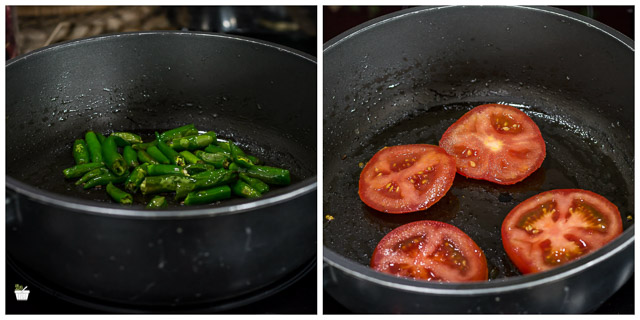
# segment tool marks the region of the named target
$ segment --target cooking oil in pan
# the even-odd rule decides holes
[[[449,192],[436,204],[425,211],[395,215],[379,212],[366,206],[358,197],[358,179],[363,166],[377,151],[386,146],[420,143],[437,145],[440,138],[447,128],[474,106],[489,103],[505,103],[501,102],[477,102],[473,103],[458,103],[419,109],[407,112],[397,121],[390,122],[381,128],[374,128],[366,131],[361,128],[359,137],[337,161],[325,158],[324,189],[324,214],[329,214],[335,219],[324,224],[324,244],[340,254],[367,266],[375,247],[381,238],[393,229],[401,225],[418,220],[437,220],[457,226],[471,237],[482,249],[487,257],[490,279],[520,275],[503,250],[500,232],[502,221],[511,209],[521,202],[534,195],[547,190],[563,188],[585,189],[601,194],[619,207],[625,229],[632,224],[633,206],[633,184],[632,177],[621,172],[620,168],[624,165],[624,149],[615,154],[604,152],[602,146],[597,142],[602,133],[583,125],[581,117],[562,116],[547,114],[540,109],[516,104],[511,104],[528,114],[540,128],[547,147],[547,154],[541,168],[524,180],[514,185],[505,186],[479,180],[470,179],[457,175]]]

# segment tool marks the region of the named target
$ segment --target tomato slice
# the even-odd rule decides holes
[[[546,155],[546,146],[539,129],[530,117],[516,108],[507,105],[493,104],[479,105],[466,113],[445,131],[439,143],[449,154],[455,157],[458,173],[469,178],[485,180],[504,185],[514,184],[524,179],[540,167]]]
[[[483,252],[471,238],[462,231],[454,226],[443,222],[424,220],[403,225],[393,230],[379,242],[372,256],[370,265],[372,269],[402,277],[407,277],[421,280],[447,282],[461,282],[482,281],[488,279],[488,271],[486,259]]]
[[[616,206],[603,197],[590,191],[575,189],[558,189],[541,193],[524,201],[514,208],[505,218],[502,225],[502,239],[505,250],[513,262],[523,274],[545,271],[582,257],[587,254],[596,250],[615,238],[622,233],[622,222],[620,214]]]
[[[425,210],[443,197],[450,188],[454,180],[456,171],[454,159],[438,146],[422,144],[414,144],[389,147],[384,148],[376,153],[366,165],[361,173],[359,181],[359,194],[362,201],[369,206],[379,211],[397,214]]]

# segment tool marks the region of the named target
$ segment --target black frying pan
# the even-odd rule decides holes
[[[337,299],[356,312],[583,312],[595,307],[616,290],[629,275],[633,261],[632,249],[634,200],[633,161],[633,42],[607,27],[557,9],[514,7],[441,7],[410,9],[366,23],[327,43],[324,49],[324,213],[335,217],[323,227],[326,290]],[[361,163],[365,163],[384,146],[418,143],[437,144],[445,130],[469,109],[483,103],[505,103],[520,108],[539,125],[547,146],[547,156],[541,168],[525,180],[513,186],[503,186],[457,176],[451,189],[437,204],[425,211],[400,215],[390,215],[373,210],[360,201],[357,192]],[[606,268],[616,268],[616,279],[600,275],[597,267],[583,267],[597,260],[596,254],[553,271],[531,276],[521,276],[502,248],[500,229],[504,216],[520,202],[540,192],[559,188],[580,188],[600,193],[619,207],[626,232],[603,251],[627,248],[622,257],[611,258]],[[488,260],[490,281],[479,284],[436,284],[396,278],[374,272],[367,267],[376,244],[386,234],[398,226],[417,220],[439,220],[459,227],[482,248]],[[341,137],[353,137],[350,142]]]
[[[120,311],[162,310],[220,310],[263,296],[260,291],[314,261],[316,244],[316,147],[316,65],[313,58],[287,48],[247,38],[204,33],[176,32],[146,32],[113,35],[79,40],[45,48],[10,61],[6,65],[7,85],[6,117],[7,187],[7,256],[29,273],[73,294],[76,299],[93,301],[94,306],[115,304]],[[186,207],[175,205],[163,211],[148,211],[140,204],[128,207],[113,203],[103,190],[84,191],[62,177],[62,170],[72,164],[71,143],[90,129],[99,132],[128,131],[146,134],[173,128],[192,122],[199,129],[216,131],[222,138],[231,139],[269,164],[291,169],[292,184],[269,193],[257,200],[236,199],[206,206]]]

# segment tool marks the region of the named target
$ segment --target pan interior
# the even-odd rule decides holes
[[[333,215],[333,220],[324,222],[323,239],[326,247],[355,262],[368,266],[373,250],[382,237],[396,227],[416,220],[435,220],[449,223],[463,230],[482,248],[488,260],[490,280],[520,275],[502,248],[500,230],[503,219],[510,210],[525,199],[544,191],[561,188],[587,189],[602,195],[619,207],[625,229],[632,225],[634,215],[633,50],[607,33],[567,17],[537,9],[494,7],[447,7],[434,9],[417,10],[366,26],[325,47],[324,60],[324,156],[323,215]],[[487,103],[503,103],[517,107],[529,115],[540,128],[547,147],[547,154],[541,168],[516,185],[504,186],[457,176],[450,191],[435,205],[424,211],[398,215],[385,214],[371,209],[362,203],[358,195],[358,179],[363,166],[379,150],[386,146],[420,143],[436,145],[447,128],[472,107]]]
[[[483,250],[487,258],[491,280],[520,274],[502,248],[500,230],[502,222],[507,213],[519,203],[544,190],[567,188],[580,188],[600,193],[619,207],[625,228],[631,225],[633,213],[633,202],[627,196],[630,187],[624,173],[617,169],[616,160],[602,151],[602,145],[579,125],[569,123],[559,117],[528,108],[522,108],[539,126],[549,150],[541,168],[523,181],[511,186],[503,186],[484,181],[469,179],[458,174],[449,192],[435,205],[425,211],[398,215],[386,214],[367,207],[358,197],[358,181],[361,168],[381,147],[404,144],[423,143],[437,145],[442,133],[454,122],[474,106],[491,102],[508,103],[504,101],[480,101],[473,103],[456,103],[412,111],[391,125],[365,135],[337,160],[333,161],[326,170],[332,174],[325,176],[324,213],[334,216],[335,220],[324,224],[324,244],[344,256],[367,266],[375,247],[382,237],[400,225],[419,220],[437,220],[457,226],[470,236]],[[594,164],[607,170],[594,170]]]
[[[104,190],[84,190],[62,176],[62,170],[73,165],[71,147],[75,139],[83,138],[86,131],[91,130],[105,134],[116,131],[128,131],[140,134],[150,142],[155,131],[159,132],[192,123],[200,130],[217,132],[219,138],[232,140],[249,153],[261,158],[265,164],[290,169],[293,184],[316,176],[315,63],[309,58],[266,44],[223,36],[188,33],[144,33],[102,37],[65,44],[35,53],[7,65],[7,175],[42,190],[78,199],[102,202],[107,205],[112,202]],[[138,193],[136,203],[147,203]]]

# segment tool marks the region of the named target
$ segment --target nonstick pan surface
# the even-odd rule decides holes
[[[113,203],[103,189],[84,190],[62,176],[62,170],[73,165],[71,146],[75,139],[83,138],[86,131],[91,130],[105,134],[116,131],[128,131],[140,134],[149,142],[155,133],[193,122],[199,130],[216,132],[221,139],[229,139],[270,165],[290,169],[292,176],[292,187],[279,188],[265,197],[282,194],[313,182],[316,170],[315,150],[314,94],[310,89],[315,85],[315,64],[308,57],[253,40],[209,34],[166,32],[165,33],[127,34],[89,39],[48,48],[9,63],[7,67],[7,173],[9,177],[54,197],[63,196],[65,201],[101,206],[123,207]],[[291,71],[284,79],[283,73],[275,73],[269,64]],[[146,203],[146,199],[137,193],[135,203]],[[235,199],[221,204],[236,204],[248,201]],[[162,55],[149,55],[153,50],[164,51]],[[32,84],[38,87],[36,94],[29,94],[33,89]]]
[[[577,188],[591,190],[604,196],[617,205],[621,212],[626,238],[633,237],[634,198],[633,51],[633,42],[611,29],[587,23],[564,11],[544,8],[506,7],[441,7],[408,9],[399,14],[378,19],[349,31],[326,44],[324,50],[324,214],[333,216],[334,220],[324,222],[323,233],[324,245],[332,257],[338,256],[352,262],[340,264],[354,274],[365,273],[364,279],[372,275],[359,266],[367,267],[374,249],[382,237],[398,226],[417,220],[437,220],[452,224],[463,230],[483,249],[488,261],[490,282],[519,278],[520,274],[505,253],[501,243],[500,228],[505,215],[520,202],[543,191],[560,188]],[[547,147],[547,155],[540,169],[523,181],[511,186],[503,186],[457,176],[450,191],[435,205],[425,211],[399,215],[390,215],[373,210],[362,203],[358,196],[358,179],[363,166],[377,151],[386,146],[417,143],[436,144],[446,129],[472,107],[486,103],[503,103],[517,107],[530,116],[540,128]],[[396,281],[400,283],[437,289],[438,285],[412,281]],[[376,276],[375,280],[393,285],[393,277]],[[580,265],[580,259],[566,267]]]
[[[450,191],[434,206],[424,211],[397,215],[383,213],[367,207],[357,195],[359,174],[362,170],[360,164],[367,162],[374,153],[385,146],[420,143],[437,145],[442,133],[463,114],[474,106],[490,101],[465,102],[415,111],[387,127],[381,128],[351,145],[351,149],[332,161],[341,168],[327,168],[325,172],[333,172],[336,176],[326,181],[325,214],[333,215],[336,219],[324,225],[324,240],[326,245],[354,261],[368,265],[372,253],[380,239],[394,228],[407,223],[419,220],[438,220],[457,226],[470,236],[484,251],[488,259],[490,279],[519,275],[519,273],[502,248],[500,228],[505,215],[519,203],[544,190],[567,188],[578,188],[590,190],[601,194],[618,206],[622,214],[625,229],[631,225],[633,209],[633,199],[626,196],[632,189],[622,192],[625,185],[630,188],[628,176],[616,169],[616,160],[605,155],[593,137],[597,133],[584,130],[577,124],[559,123],[554,116],[535,110],[523,109],[539,126],[548,148],[547,156],[541,168],[522,182],[511,186],[502,186],[488,182],[468,179],[458,174]],[[602,166],[607,170],[594,170],[594,166]],[[583,136],[575,133],[576,128]],[[497,100],[492,102],[508,102]]]

